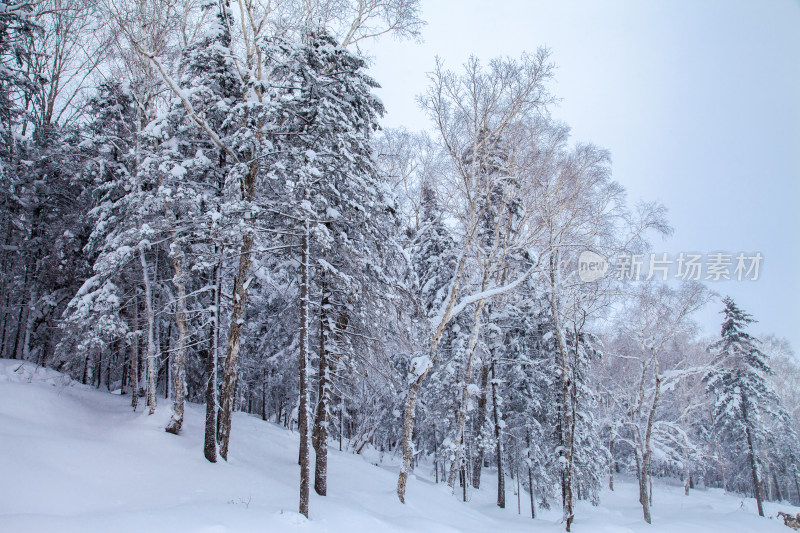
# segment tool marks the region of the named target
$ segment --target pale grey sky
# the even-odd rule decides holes
[[[383,39],[366,49],[374,58],[371,73],[383,87],[378,92],[388,110],[384,125],[419,130],[429,125],[415,103],[415,95],[423,93],[437,54],[450,69],[458,69],[471,54],[485,60],[498,56],[515,56],[543,45],[549,47],[558,69],[551,89],[563,101],[551,112],[572,127],[574,141],[590,141],[611,151],[614,178],[626,187],[630,200],[659,200],[667,206],[674,233],[668,240],[653,242],[655,252],[761,252],[764,257],[759,281],[709,282],[708,287],[732,298],[761,322],[752,328],[758,334],[771,332],[790,339],[795,351],[800,351],[800,89],[800,4],[797,0],[630,1],[422,0],[425,26],[422,44]],[[708,334],[718,334],[721,304],[716,302],[698,316]]]

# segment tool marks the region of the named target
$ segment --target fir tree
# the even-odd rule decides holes
[[[766,378],[771,372],[767,357],[760,349],[760,341],[746,332],[745,328],[755,321],[751,315],[740,309],[729,296],[722,300],[725,306],[722,312],[724,316],[721,329],[721,339],[709,346],[714,356],[713,367],[705,378],[707,393],[716,399],[712,412],[718,435],[725,442],[738,442],[746,455],[752,483],[752,490],[756,500],[759,515],[764,516],[761,489],[762,476],[760,459],[764,438],[764,415],[773,413],[778,400]]]

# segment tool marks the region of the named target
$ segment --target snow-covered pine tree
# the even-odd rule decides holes
[[[714,355],[711,369],[705,377],[707,393],[714,399],[712,414],[718,438],[723,443],[738,444],[733,446],[724,446],[731,459],[737,458],[737,450],[743,451],[751,482],[751,489],[755,498],[759,515],[764,516],[761,485],[763,480],[761,455],[765,440],[765,417],[776,414],[775,408],[779,401],[767,378],[772,371],[767,357],[760,347],[760,341],[744,330],[755,321],[751,315],[740,309],[732,298],[725,296],[720,339],[708,347]]]
[[[58,364],[74,374],[84,367],[89,373],[94,366],[89,358],[103,357],[118,339],[122,346],[131,345],[130,371],[126,373],[131,386],[133,408],[137,408],[139,385],[138,344],[138,325],[129,311],[123,296],[131,286],[135,287],[130,270],[121,268],[130,248],[112,249],[125,217],[124,206],[134,188],[136,167],[136,106],[127,88],[122,83],[106,82],[101,85],[97,95],[88,102],[89,119],[83,133],[85,139],[80,146],[85,162],[85,174],[91,182],[90,191],[93,206],[88,214],[88,223],[91,229],[83,252],[94,270],[94,276],[89,277],[72,300],[64,314],[65,322],[61,324],[64,335],[58,350]],[[121,389],[127,384],[121,382]]]
[[[177,346],[172,357],[174,388],[173,416],[167,427],[167,432],[178,433],[182,427],[184,409],[187,339],[192,334],[187,317],[187,284],[196,293],[208,292],[209,286],[194,286],[191,282],[205,282],[219,292],[216,275],[221,267],[219,253],[223,239],[220,228],[223,208],[225,174],[231,167],[224,150],[210,140],[190,115],[184,102],[176,98],[167,112],[150,130],[160,130],[158,170],[161,174],[158,191],[163,207],[170,240],[170,255],[174,272],[173,282],[177,293],[174,300],[176,325],[178,330]],[[202,113],[206,124],[225,139],[233,128],[227,124],[229,112],[241,96],[242,88],[230,51],[230,12],[226,2],[208,1],[201,7],[209,21],[197,41],[184,50],[179,69],[182,74],[179,85],[192,109]],[[216,459],[216,353],[213,340],[207,354],[206,370],[208,374],[205,456],[213,463]],[[211,334],[214,339],[218,337],[219,310],[217,305],[208,300],[215,325]],[[189,278],[188,271],[207,274]]]
[[[276,69],[283,69],[281,50],[274,48],[262,37],[247,45],[245,66],[235,54],[236,45],[231,40],[231,16],[228,1],[222,0],[217,4],[219,13],[208,36],[212,44],[204,49],[198,49],[197,68],[202,71],[203,53],[212,68],[205,71],[210,80],[196,82],[206,93],[213,92],[215,102],[209,101],[210,106],[220,106],[212,111],[212,116],[224,120],[217,129],[194,109],[190,103],[184,102],[184,107],[206,137],[219,151],[221,157],[232,165],[225,173],[224,200],[221,209],[222,215],[231,217],[229,238],[236,253],[237,260],[232,290],[232,305],[225,347],[224,369],[219,400],[218,440],[220,457],[227,460],[239,369],[238,363],[250,285],[254,250],[258,236],[256,221],[264,214],[263,207],[272,208],[273,204],[264,200],[271,188],[266,185],[272,175],[264,171],[267,158],[276,151],[271,132],[277,116],[274,84],[280,83],[281,77],[276,75]]]
[[[306,34],[301,45],[292,49],[280,43],[289,53],[286,58],[287,95],[284,110],[291,118],[288,126],[291,135],[284,145],[289,153],[285,166],[286,197],[284,214],[296,233],[302,234],[302,261],[301,311],[311,296],[314,268],[320,289],[319,381],[314,440],[316,450],[315,491],[326,495],[329,407],[336,365],[346,346],[346,331],[360,323],[363,327],[367,314],[361,309],[363,297],[379,298],[378,285],[389,286],[385,263],[392,246],[390,217],[392,209],[386,197],[386,186],[381,182],[373,159],[371,139],[384,108],[371,92],[376,83],[363,73],[364,61],[341,47],[322,29]],[[305,473],[304,461],[308,461],[307,441],[311,417],[307,379],[309,318],[306,311],[301,318],[300,349],[300,395],[301,467]],[[301,484],[301,513],[308,515],[308,496],[303,492],[308,482],[303,474]]]
[[[535,517],[536,497],[540,507],[549,508],[549,501],[561,475],[561,469],[557,455],[558,438],[559,401],[557,388],[552,385],[560,379],[556,367],[557,349],[549,312],[549,304],[534,281],[530,279],[509,306],[504,325],[507,331],[505,348],[502,356],[505,364],[500,367],[505,385],[507,431],[515,437],[516,445],[524,457],[531,508],[532,517]]]
[[[414,322],[424,324],[433,319],[447,297],[459,256],[458,246],[451,230],[443,222],[444,212],[438,198],[438,193],[431,176],[423,176],[420,186],[420,203],[418,213],[410,218],[418,221],[417,230],[412,236],[408,249],[409,263],[407,286],[411,287],[415,301]],[[464,348],[464,332],[470,331],[466,321],[457,319],[445,330],[442,351],[448,354],[440,361],[432,362],[425,348],[428,343],[426,330],[415,331],[420,349],[411,353],[406,376],[409,383],[432,366],[431,386],[420,401],[420,410],[426,412],[439,431],[436,435],[430,435],[435,441],[436,450],[441,452],[441,457],[436,457],[437,477],[439,468],[444,472],[445,466],[449,463],[452,450],[453,414],[457,408],[452,392],[457,370],[452,363],[452,356]],[[443,446],[439,448],[438,439],[443,439]]]
[[[87,233],[83,212],[88,208],[89,198],[82,158],[78,157],[79,130],[75,122],[44,111],[58,95],[58,88],[51,85],[50,101],[44,101],[42,95],[51,80],[42,75],[41,65],[47,61],[41,51],[46,45],[44,27],[49,21],[47,12],[37,4],[11,1],[2,3],[0,15],[0,233],[0,308],[0,357],[23,358],[42,364],[50,362],[59,337],[58,320],[68,301],[86,277],[88,268],[81,252]]]
[[[96,170],[95,187],[96,206],[90,212],[92,228],[86,248],[94,272],[77,292],[65,314],[67,326],[85,328],[106,327],[91,314],[74,312],[96,298],[108,300],[113,291],[115,299],[125,293],[134,294],[133,302],[138,307],[141,302],[145,320],[145,360],[147,404],[151,414],[155,411],[158,360],[156,304],[159,275],[159,257],[166,255],[162,244],[165,228],[162,203],[156,194],[160,177],[157,163],[159,159],[157,142],[163,139],[159,127],[145,132],[141,122],[145,116],[121,86],[110,86],[101,96],[96,108],[101,117],[109,114],[107,128],[101,127],[91,135],[89,147],[98,152],[93,164]],[[67,360],[80,356],[87,368],[100,354],[85,350],[72,350],[67,343],[61,342],[60,358]],[[112,326],[109,333],[130,330],[132,334],[131,343],[138,344],[138,309],[125,315],[131,320],[137,317],[127,328]],[[98,104],[114,99],[117,105],[109,109],[100,108]],[[116,157],[112,148],[116,143],[119,150],[128,149],[122,158]],[[122,303],[105,309],[127,309],[127,301]],[[138,345],[131,349],[132,357],[138,350]],[[135,109],[135,119],[128,123],[134,111],[130,107]],[[132,374],[133,382],[139,381]]]
[[[409,272],[414,278],[409,281],[417,293],[424,315],[429,317],[436,313],[447,295],[447,290],[458,259],[457,245],[451,231],[442,221],[444,214],[439,203],[434,185],[426,179],[421,185],[421,202],[419,230],[412,240],[410,248],[410,262],[413,268]]]

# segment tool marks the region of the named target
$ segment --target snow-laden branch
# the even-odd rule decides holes
[[[503,294],[514,289],[530,277],[539,267],[539,262],[537,261],[526,271],[513,281],[505,285],[482,291],[465,297],[452,308],[449,319],[453,318],[471,304]]]
[[[172,91],[181,101],[188,114],[197,125],[208,135],[211,140],[217,147],[225,152],[234,162],[239,163],[240,161],[234,152],[224,144],[220,138],[211,128],[196,112],[186,96],[172,77],[167,73],[159,59],[152,52],[142,49],[136,44],[137,49],[154,64],[164,80],[168,85]]]

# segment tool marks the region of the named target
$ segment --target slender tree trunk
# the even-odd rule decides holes
[[[465,502],[467,501],[467,486],[468,482],[467,477],[466,466],[467,462],[465,460],[461,462],[460,469],[462,493],[462,501]]]
[[[169,386],[171,381],[175,378],[173,364],[174,366],[174,359],[171,352],[172,351],[171,340],[171,332],[172,324],[170,323],[167,328],[166,337],[166,345],[162,347],[162,353],[164,353],[164,366],[166,375],[164,393],[165,400],[169,399],[170,388]],[[184,328],[185,326],[185,317],[184,319]],[[185,382],[184,384],[184,391],[185,389]]]
[[[614,491],[614,473],[615,468],[614,451],[614,440],[612,436],[609,445],[610,462],[609,471],[609,490]]]
[[[550,260],[551,309],[561,366],[561,383],[562,407],[560,424],[561,452],[562,498],[564,519],[567,532],[571,531],[571,525],[574,518],[572,476],[573,452],[571,438],[574,422],[570,405],[572,397],[571,392],[572,384],[570,378],[571,374],[568,350],[561,329],[560,313],[556,287],[556,279],[557,275],[555,258],[551,255]]]
[[[131,391],[132,395],[131,402],[131,406],[135,412],[138,405],[139,389],[139,370],[138,366],[139,356],[139,348],[138,298],[134,295],[132,307],[133,334],[131,338],[131,350],[130,371]]]
[[[125,394],[125,387],[129,380],[129,361],[125,357],[124,342],[117,346],[122,346],[118,349],[120,349],[119,359],[121,368],[120,394],[123,395]]]
[[[244,320],[250,280],[249,273],[252,261],[252,249],[254,242],[253,234],[248,233],[253,222],[249,215],[244,217],[245,229],[240,248],[238,269],[234,282],[233,307],[226,346],[225,362],[218,420],[219,431],[218,435],[220,456],[227,461],[238,371],[238,354],[240,349],[241,331]],[[253,158],[248,172],[241,184],[242,198],[246,203],[253,199],[255,191],[255,183],[258,171],[258,158]]]
[[[689,458],[689,451],[686,447],[684,451],[685,475],[685,483],[684,485],[685,495],[688,496],[692,483],[691,471],[690,467]]]
[[[309,306],[309,221],[305,220],[301,246],[301,275],[300,298],[300,332],[299,379],[300,403],[298,413],[298,421],[300,436],[300,448],[299,453],[301,476],[300,487],[299,512],[309,518],[310,479],[309,420],[308,360],[309,322],[308,316]]]
[[[261,413],[262,421],[267,421],[268,418],[267,413],[267,374],[266,369],[263,374],[261,405]]]
[[[218,428],[217,413],[218,405],[217,368],[219,349],[219,341],[221,306],[222,272],[222,249],[217,249],[219,260],[215,268],[214,310],[212,316],[210,348],[208,354],[206,364],[207,381],[206,392],[206,410],[204,444],[204,455],[207,460],[213,463],[217,462],[217,434]]]
[[[83,370],[81,384],[86,385],[91,379],[91,375],[90,377],[91,371],[90,356],[91,355],[87,354],[84,359],[84,366]]]
[[[481,322],[480,318],[484,306],[485,300],[480,300],[475,310],[473,326],[467,350],[467,359],[465,364],[461,394],[461,398],[456,425],[454,448],[455,448],[455,456],[452,461],[448,483],[453,492],[455,489],[456,475],[459,470],[464,459],[463,443],[469,397],[469,386],[471,379],[472,369],[478,336],[480,332]]]
[[[645,438],[643,443],[641,472],[639,485],[640,493],[640,502],[642,506],[644,519],[649,525],[651,522],[651,515],[650,508],[652,500],[652,495],[649,487],[651,483],[651,465],[652,455],[651,444],[652,430],[655,420],[655,416],[660,396],[660,378],[656,374],[654,396],[648,417]]]
[[[422,383],[429,372],[429,368],[410,382],[407,394],[404,418],[404,430],[402,444],[403,461],[401,465],[398,478],[397,493],[401,503],[405,503],[405,493],[408,476],[414,454],[414,448],[412,439],[414,426],[416,399]]]
[[[397,494],[401,503],[405,503],[405,494],[408,476],[414,455],[413,442],[413,435],[415,419],[415,411],[417,396],[422,384],[430,371],[430,367],[413,378],[409,380],[404,417],[402,446],[403,458],[398,477]],[[438,344],[450,319],[457,298],[460,278],[466,264],[467,253],[470,243],[469,239],[465,244],[454,275],[454,281],[449,293],[447,301],[447,306],[432,337],[429,353],[432,362],[435,358]]]
[[[535,503],[534,488],[532,471],[531,458],[531,442],[530,429],[526,429],[526,440],[528,451],[528,470],[529,490],[531,510],[531,518],[535,520]]]
[[[345,421],[344,417],[345,411],[345,405],[344,398],[343,394],[340,394],[339,403],[339,451],[341,452],[343,449],[344,427]]]
[[[728,492],[728,486],[727,479],[726,470],[720,462],[719,467],[719,471],[721,475],[723,487],[722,487],[725,492]],[[716,456],[719,458],[723,458],[718,438],[714,440],[715,446]],[[712,424],[715,423],[712,418]]]
[[[118,348],[117,342],[115,340],[111,345],[111,351],[108,357],[106,362],[105,373],[105,379],[107,391],[111,393],[112,367],[114,365]]]
[[[25,311],[27,308],[21,300],[19,306],[19,311],[16,325],[17,327],[14,336],[14,342],[12,352],[14,359],[21,359],[22,355],[19,350],[20,340],[21,336],[23,336],[22,322],[25,315]],[[23,286],[27,286],[29,282],[30,269],[27,265],[25,268],[25,274]]]
[[[2,331],[0,334],[0,357],[6,358],[6,346],[7,348],[6,339],[9,320],[9,313],[4,311],[2,321]],[[3,309],[8,309],[10,306],[10,291],[6,291],[5,284],[4,282],[2,289],[3,293],[5,296],[5,301],[3,304]],[[2,272],[6,272],[5,267],[4,267]]]
[[[792,456],[792,471],[793,477],[796,493],[796,503],[800,506],[800,476],[798,476],[798,471],[797,464],[794,458]]]
[[[642,456],[637,452],[636,457],[637,471],[638,477],[639,501],[642,507],[644,520],[649,524],[651,521],[647,485],[647,481],[646,458]]]
[[[327,444],[329,428],[328,408],[331,386],[331,381],[329,365],[329,348],[326,344],[328,314],[330,306],[330,295],[323,275],[323,279],[321,284],[322,294],[320,310],[319,351],[319,369],[318,374],[319,378],[317,407],[313,437],[313,445],[316,452],[314,490],[321,496],[325,496],[327,492]]]
[[[505,508],[505,485],[504,474],[503,451],[501,419],[499,408],[499,397],[497,389],[495,370],[495,362],[492,358],[491,366],[493,414],[494,416],[496,448],[497,452],[498,481],[497,502],[498,507]]]
[[[566,531],[570,532],[572,522],[574,518],[573,503],[572,469],[573,459],[573,452],[571,438],[574,421],[572,414],[569,372],[566,352],[562,349],[562,405],[561,444],[562,448],[561,457],[563,461],[561,470],[562,476],[562,499],[564,519],[566,526]]]
[[[7,254],[0,255],[0,285],[0,297],[4,300],[0,305],[3,310],[1,321],[3,326],[0,330],[0,358],[6,358],[6,337],[9,314],[7,310],[10,309],[10,298],[11,292],[8,288],[6,273],[12,272],[14,260],[9,260]],[[12,225],[10,221],[10,211],[6,202],[1,211],[7,215],[4,220],[6,224],[4,241],[4,245],[11,246],[12,232]],[[9,195],[5,195],[6,200]]]
[[[750,423],[747,408],[746,401],[742,401],[742,413],[744,424],[745,434],[748,451],[748,460],[750,464],[753,486],[753,490],[757,505],[758,515],[764,517],[763,507],[760,488],[760,480],[759,480],[755,449],[750,428]]]
[[[482,440],[482,432],[486,417],[486,408],[488,392],[488,385],[489,365],[485,363],[481,366],[480,385],[480,394],[477,404],[477,411],[475,423],[476,455],[473,465],[473,470],[472,483],[475,488],[479,490],[484,457],[484,446]]]
[[[775,495],[776,501],[782,501],[783,497],[777,477],[774,471],[773,470],[772,477],[773,482],[775,489]]]
[[[98,390],[102,383],[102,366],[104,357],[103,356],[103,351],[96,353],[94,358],[95,364],[95,368],[93,374],[95,378],[95,386]]]
[[[147,401],[149,408],[149,414],[154,414],[156,407],[156,363],[155,326],[155,319],[152,298],[152,287],[149,277],[148,268],[143,247],[139,247],[140,260],[145,288],[145,304],[147,316],[148,331],[147,348],[147,382],[148,386],[147,395]]]
[[[186,340],[187,328],[185,312],[185,282],[181,255],[176,255],[173,259],[175,274],[174,281],[177,289],[176,310],[176,320],[178,331],[177,348],[173,360],[174,398],[173,413],[171,419],[166,428],[167,432],[178,434],[182,427],[184,416],[184,406],[186,391],[185,375],[186,347]]]
[[[649,524],[651,523],[651,515],[650,508],[652,503],[651,476],[652,446],[651,446],[652,432],[659,403],[661,388],[661,379],[658,373],[658,362],[653,352],[651,362],[653,367],[655,382],[655,388],[652,402],[649,409],[644,439],[641,443],[641,450],[637,453],[641,455],[641,465],[639,468],[639,500],[642,506],[644,520]]]
[[[795,488],[796,498],[795,503],[796,505],[800,505],[800,477],[797,472],[796,468],[794,468],[793,475],[793,479]]]
[[[234,283],[234,301],[226,348],[225,362],[222,387],[220,399],[219,428],[219,453],[222,458],[227,460],[233,408],[234,407],[238,369],[238,354],[240,349],[241,333],[248,293],[253,237],[246,233],[242,239],[242,244],[240,249],[238,271]]]
[[[25,326],[22,349],[22,359],[26,360],[30,360],[30,352],[31,336],[36,316],[35,308],[36,300],[37,300],[35,287],[36,283],[30,283],[29,296],[26,315]]]
[[[649,458],[645,452],[645,455],[637,460],[638,486],[639,484],[639,500],[642,507],[644,520],[649,524],[651,523],[651,519],[648,488],[648,466]]]
[[[433,424],[434,450],[434,459],[435,479],[435,483],[438,484],[439,482],[439,471],[438,448],[438,440],[435,423]]]

